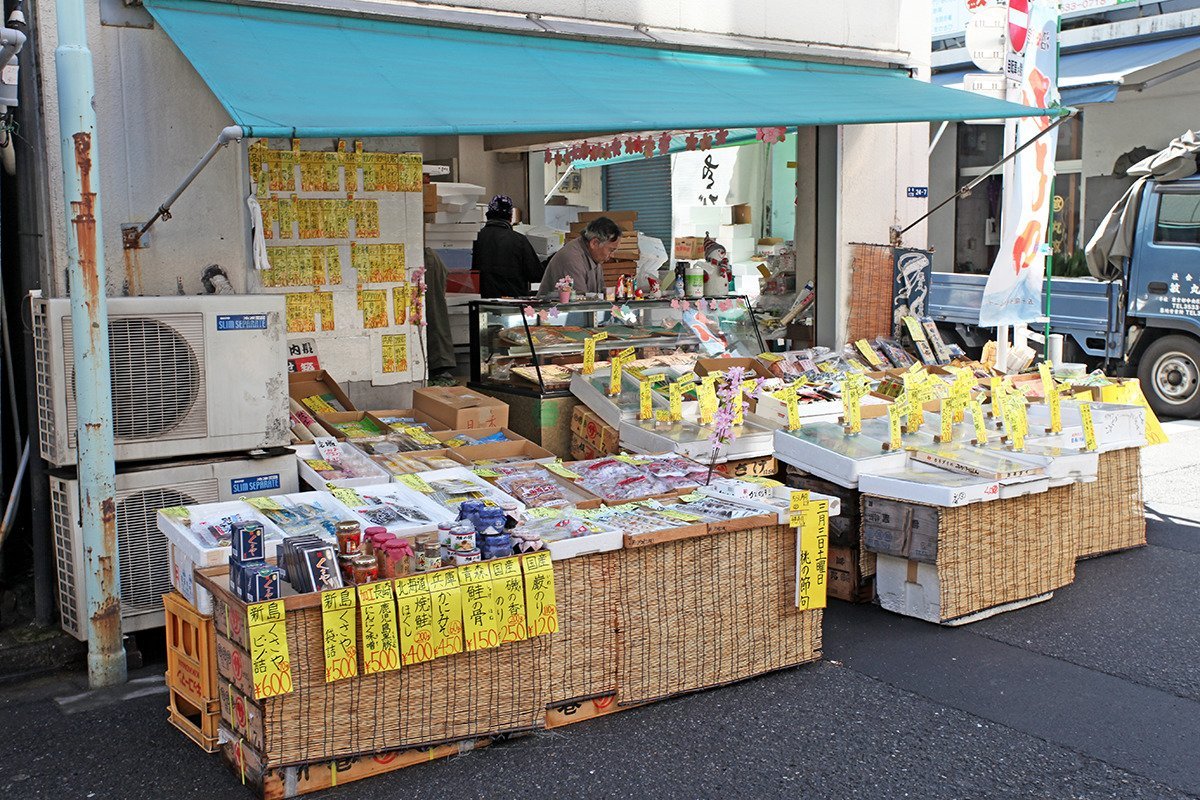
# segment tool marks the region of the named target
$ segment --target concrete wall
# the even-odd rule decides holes
[[[647,25],[675,29],[840,45],[868,49],[907,50],[905,33],[894,22],[903,15],[924,8],[924,26],[928,30],[929,0],[849,0],[833,3],[822,0],[624,0],[458,0],[452,5],[524,13],[537,13],[606,22]]]
[[[1187,130],[1200,128],[1200,119],[1195,111],[1200,105],[1200,86],[1192,73],[1139,92],[1120,92],[1115,103],[1084,106],[1083,114],[1083,174],[1085,185],[1084,238],[1089,238],[1104,215],[1131,181],[1126,177],[1114,174],[1114,165],[1121,156],[1138,147],[1144,147],[1157,152]]]
[[[956,175],[956,148],[958,123],[949,123],[930,156],[929,183],[929,201],[935,205],[955,193],[962,181]],[[929,217],[927,222],[929,246],[933,248],[932,266],[935,271],[954,272],[955,242],[956,202],[951,202]],[[935,135],[941,124],[935,123],[930,125],[930,136]]]

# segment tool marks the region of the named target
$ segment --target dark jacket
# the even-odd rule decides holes
[[[529,295],[531,282],[541,281],[543,268],[531,244],[524,235],[514,231],[508,222],[501,220],[489,220],[479,232],[473,246],[473,268],[479,271],[482,298],[515,297]]]

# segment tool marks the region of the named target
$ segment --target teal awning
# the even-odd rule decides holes
[[[143,0],[146,7],[249,137],[302,137],[605,132],[985,119],[1029,115],[1032,109],[914,80],[903,71],[766,58],[707,54],[355,17],[328,13],[194,0]]]

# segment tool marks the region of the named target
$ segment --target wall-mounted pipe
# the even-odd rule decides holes
[[[221,131],[214,143],[179,185],[158,208],[154,215],[139,229],[127,229],[124,239],[124,249],[133,249],[138,247],[141,238],[160,218],[166,220],[171,219],[170,208],[212,160],[220,150],[231,143],[239,141],[244,137],[243,130],[240,126],[228,126]]]

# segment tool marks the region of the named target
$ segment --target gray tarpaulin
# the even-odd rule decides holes
[[[1148,179],[1152,178],[1159,182],[1170,182],[1194,175],[1197,170],[1197,155],[1200,151],[1200,137],[1190,130],[1171,142],[1165,149],[1139,162],[1128,169],[1126,174],[1138,179],[1108,212],[1085,249],[1087,265],[1090,273],[1099,280],[1114,280],[1123,274],[1123,259],[1130,256],[1141,190]]]

